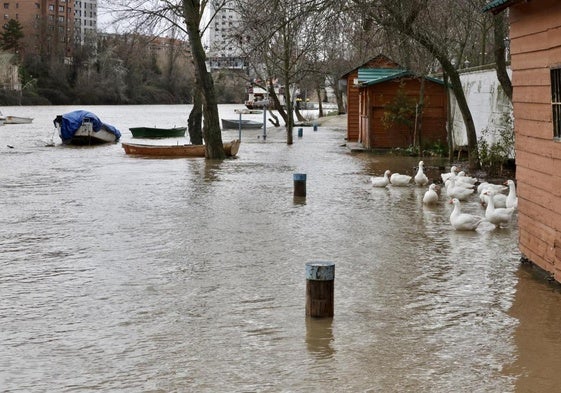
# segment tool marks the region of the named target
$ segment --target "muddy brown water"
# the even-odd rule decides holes
[[[412,174],[419,159],[348,153],[341,129],[304,127],[303,137],[286,146],[283,130],[268,129],[265,141],[261,130],[244,132],[238,158],[219,162],[196,159],[148,159],[126,156],[118,144],[91,148],[45,147],[52,134],[52,118],[74,107],[18,107],[6,112],[35,118],[31,125],[0,127],[0,390],[7,392],[81,391],[158,392],[307,392],[328,390],[342,392],[550,392],[560,385],[559,366],[560,291],[520,261],[516,216],[509,227],[498,230],[487,226],[474,233],[453,232],[448,221],[451,208],[444,196],[436,207],[424,207],[421,202],[425,189],[416,187],[372,189],[368,178],[387,169]],[[87,107],[123,131],[123,141],[132,140],[128,127],[147,125],[165,127],[183,124],[188,112],[184,106]],[[332,320],[305,318],[305,263],[316,260],[335,262],[335,315]],[[307,195],[304,201],[293,200],[293,173],[307,173]],[[445,162],[425,158],[431,178],[436,178]],[[475,197],[462,205],[465,211],[483,214]],[[222,106],[222,116],[235,117],[232,106]],[[237,131],[227,131],[223,139],[235,138]],[[184,143],[178,140],[154,143]]]

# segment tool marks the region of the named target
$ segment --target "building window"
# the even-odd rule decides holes
[[[551,81],[552,110],[553,131],[555,139],[561,139],[561,68],[550,69]]]
[[[9,9],[9,3],[4,3],[4,9]]]

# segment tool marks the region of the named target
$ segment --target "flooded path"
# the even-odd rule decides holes
[[[0,390],[7,392],[82,391],[159,392],[308,392],[329,390],[339,392],[546,392],[559,385],[558,366],[561,293],[520,262],[516,219],[504,230],[487,226],[476,232],[453,232],[449,222],[451,207],[444,196],[435,208],[421,205],[425,189],[414,187],[374,189],[368,177],[381,175],[385,169],[412,174],[419,159],[351,153],[344,147],[344,131],[321,127],[315,132],[308,126],[291,147],[284,143],[284,130],[269,129],[265,142],[260,131],[243,131],[239,158],[218,162],[196,159],[148,159],[126,156],[119,144],[92,148],[46,147],[55,115],[78,108],[20,107],[17,114],[36,118],[31,126],[0,126]],[[335,318],[327,320],[305,319],[305,263],[316,260],[335,262]],[[160,127],[183,124],[189,111],[181,106],[86,107],[123,131],[123,141],[132,139],[128,127],[154,124],[156,118],[170,121]],[[307,173],[307,196],[304,202],[293,199],[292,173]],[[440,174],[441,160],[424,159],[431,178]],[[465,211],[484,214],[476,197],[461,205]],[[221,115],[234,118],[233,106],[223,106]],[[224,131],[223,140],[235,138],[238,131]]]

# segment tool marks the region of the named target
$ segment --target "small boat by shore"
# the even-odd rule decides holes
[[[132,127],[128,130],[130,130],[134,138],[159,138],[180,137],[184,137],[187,127],[160,128],[154,127]]]
[[[239,129],[241,124],[241,129],[259,129],[263,127],[263,123],[251,120],[227,119],[221,119],[223,129]]]
[[[103,122],[93,113],[83,110],[77,110],[56,117],[53,122],[58,131],[63,144],[79,145],[83,146],[92,145],[96,145],[108,143],[115,143],[120,139],[121,135],[120,131],[113,126]]]
[[[122,146],[126,154],[130,155],[134,155],[158,157],[205,157],[205,146],[203,145],[182,144],[174,145],[154,145],[130,143],[121,142]],[[224,143],[224,149],[227,157],[236,156],[239,150],[240,140],[235,140]]]
[[[34,118],[15,116],[10,116],[12,115],[6,116],[0,115],[0,120],[2,120],[3,124],[28,124],[32,123],[33,119]]]

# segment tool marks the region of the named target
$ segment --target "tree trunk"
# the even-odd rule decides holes
[[[477,136],[475,126],[460,79],[459,73],[448,58],[446,53],[442,52],[438,47],[431,42],[429,38],[421,34],[417,34],[410,28],[404,28],[403,32],[410,37],[414,39],[418,42],[434,56],[440,63],[444,71],[448,76],[450,81],[450,85],[454,94],[464,122],[468,144],[468,156],[469,166],[472,170],[480,168],[478,147],[477,142]]]
[[[446,127],[447,135],[448,157],[449,162],[452,162],[453,152],[453,142],[452,138],[453,120],[451,116],[451,101],[449,85],[448,80],[448,75],[444,71],[443,77],[446,94],[446,100],[447,98],[446,104],[447,114],[447,123]]]
[[[193,96],[193,107],[189,115],[188,120],[188,131],[190,138],[190,143],[197,145],[203,145],[202,122],[203,112],[202,95],[200,89],[195,85],[195,90]]]
[[[323,101],[321,95],[321,88],[318,87],[316,90],[316,93],[318,97],[318,117],[320,118],[324,116],[323,109]]]
[[[197,82],[202,92],[203,110],[204,119],[203,134],[205,142],[205,151],[207,159],[221,159],[225,158],[225,153],[222,141],[218,110],[213,80],[211,74],[207,71],[206,64],[206,55],[202,43],[199,27],[201,20],[200,0],[183,0],[183,14],[187,29],[195,71]]]
[[[418,147],[418,151],[420,156],[422,156],[422,122],[424,106],[425,83],[425,79],[423,76],[421,79],[419,98],[419,101],[416,107],[416,115],[415,134],[415,138],[414,142],[416,147]]]
[[[505,16],[504,12],[493,16],[494,37],[494,47],[495,65],[497,77],[505,93],[512,103],[512,84],[507,71],[505,51]]]
[[[443,68],[446,70],[451,82],[451,87],[454,94],[465,125],[468,143],[468,160],[470,169],[477,169],[480,167],[476,133],[475,126],[464,92],[458,72],[449,62],[447,67],[443,65]]]

